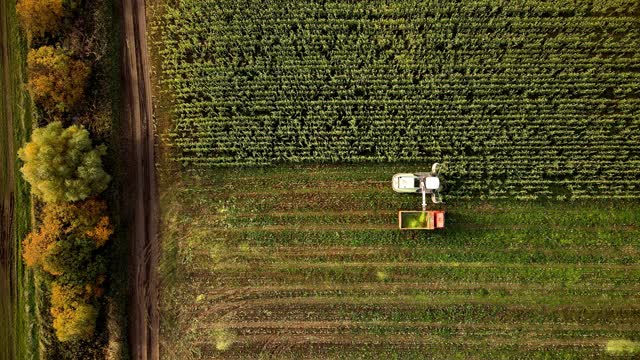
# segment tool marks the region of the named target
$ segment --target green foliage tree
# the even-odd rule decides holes
[[[40,105],[47,111],[54,115],[71,110],[84,98],[84,91],[90,72],[90,66],[83,61],[73,58],[67,49],[44,46],[37,49],[30,49],[27,58],[27,64],[29,75],[29,89],[35,102]]]
[[[71,235],[60,241],[55,242],[49,250],[46,260],[48,268],[57,275],[57,279],[62,283],[67,284],[80,285],[94,282],[99,276],[106,273],[106,264],[103,257],[95,253],[95,244],[93,240],[86,236]]]
[[[105,190],[110,180],[110,176],[104,171],[101,158],[106,152],[106,147],[102,145],[94,147],[87,130],[80,126],[74,125],[64,129],[61,122],[53,122],[43,128],[34,129],[31,141],[18,151],[18,155],[25,163],[21,170],[24,177],[31,185],[33,194],[39,197],[46,202],[68,202],[82,200]]]

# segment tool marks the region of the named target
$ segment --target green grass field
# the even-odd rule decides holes
[[[28,139],[32,125],[31,102],[23,85],[25,77],[25,63],[27,48],[26,42],[18,27],[18,23],[15,13],[15,0],[1,0],[0,5],[1,9],[3,42],[6,41],[6,55],[0,63],[0,75],[2,79],[2,87],[0,99],[0,139],[2,143],[0,147],[0,186],[3,192],[13,192],[13,211],[11,218],[13,228],[7,239],[0,239],[3,243],[2,265],[0,270],[3,286],[0,292],[0,305],[2,321],[0,328],[0,359],[37,359],[39,355],[35,304],[35,289],[33,273],[24,267],[21,260],[21,240],[31,228],[31,202],[27,185],[20,176],[15,151]],[[8,163],[15,162],[14,173],[10,174]],[[9,149],[9,138],[12,138],[14,149]],[[14,178],[13,187],[9,179],[11,174]]]
[[[432,359],[541,358],[587,359],[608,357],[607,346],[611,340],[640,341],[639,279],[640,275],[640,205],[636,202],[576,202],[456,201],[447,204],[447,229],[440,232],[402,232],[397,229],[397,209],[419,210],[420,197],[393,193],[390,183],[391,174],[404,170],[417,170],[419,166],[381,165],[307,166],[224,169],[172,176],[162,195],[164,249],[162,272],[167,287],[163,291],[162,351],[166,359],[210,358],[428,358]]]

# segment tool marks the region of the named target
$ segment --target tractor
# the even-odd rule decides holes
[[[432,203],[437,204],[443,204],[440,194],[441,184],[438,174],[440,164],[434,163],[431,168],[431,172],[405,173],[399,173],[392,176],[392,187],[395,192],[402,193],[422,194],[422,211],[414,211],[402,210],[398,211],[399,227],[402,230],[428,230],[444,228],[444,210],[435,210],[427,211],[427,195],[430,195]]]

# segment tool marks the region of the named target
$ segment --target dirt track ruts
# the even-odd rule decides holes
[[[123,187],[123,217],[127,222],[131,247],[129,266],[129,340],[131,359],[159,359],[158,337],[159,331],[158,292],[156,265],[158,260],[157,237],[157,194],[155,173],[154,136],[149,59],[147,47],[145,2],[140,0],[122,0],[121,7],[123,30],[123,135],[123,158],[126,168],[126,178],[122,179]]]

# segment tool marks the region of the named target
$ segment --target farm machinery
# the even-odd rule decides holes
[[[442,210],[428,210],[427,196],[429,196],[433,204],[442,204],[442,199],[440,195],[441,183],[438,174],[440,164],[434,163],[430,172],[408,173],[399,173],[394,175],[392,179],[392,186],[394,191],[400,193],[422,194],[422,211],[406,210],[400,210],[398,214],[399,229],[403,230],[431,230],[444,228],[444,215],[446,213]]]

